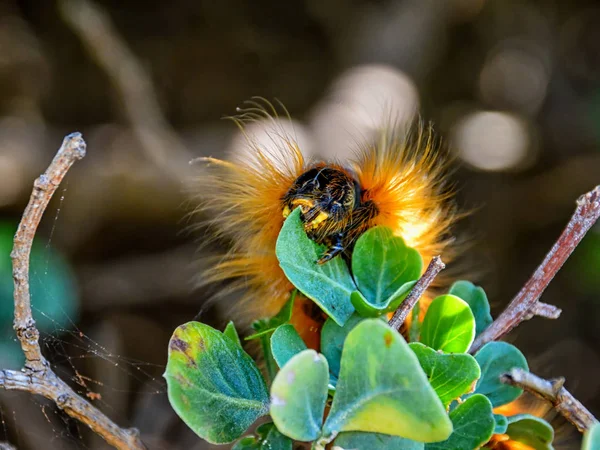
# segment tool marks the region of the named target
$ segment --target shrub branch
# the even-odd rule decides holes
[[[513,368],[510,372],[503,375],[500,378],[502,382],[525,390],[551,403],[557,411],[576,427],[580,432],[584,433],[594,424],[598,421],[578,400],[563,387],[565,379],[561,378],[550,380],[543,379],[531,373],[519,368]]]
[[[500,316],[476,338],[470,349],[470,353],[474,353],[487,343],[500,339],[521,323],[537,315],[547,318],[555,319],[559,317],[561,312],[560,308],[539,301],[543,292],[588,231],[600,217],[600,185],[596,188],[579,198],[575,212],[564,230],[548,254],[529,280],[511,302]]]
[[[441,271],[446,268],[439,255],[432,258],[432,259],[424,273],[414,286],[409,294],[402,302],[389,322],[390,327],[398,331],[418,301],[431,283],[439,273]]]
[[[144,449],[145,447],[139,438],[137,430],[122,429],[86,400],[82,398],[54,373],[49,364],[42,354],[39,342],[39,333],[32,315],[30,298],[29,273],[30,253],[37,228],[50,200],[69,169],[76,161],[82,159],[86,153],[86,145],[80,133],[73,133],[65,137],[61,146],[47,170],[35,181],[32,193],[14,238],[14,244],[11,256],[13,267],[15,315],[14,320],[14,328],[25,356],[24,368],[20,371],[8,370],[0,370],[0,387],[9,390],[19,390],[41,395],[55,402],[58,407],[74,418],[78,419],[116,448],[123,449]]]

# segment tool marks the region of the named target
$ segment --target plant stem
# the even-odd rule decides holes
[[[476,338],[469,351],[474,354],[486,343],[500,339],[525,320],[529,320],[536,315],[554,319],[558,318],[561,312],[560,308],[539,301],[543,292],[588,231],[600,217],[600,185],[579,198],[577,202],[577,208],[566,227],[548,254],[532,276],[499,317]]]
[[[410,313],[417,302],[441,270],[446,268],[439,255],[432,258],[425,272],[417,282],[409,294],[400,305],[389,322],[389,325],[393,328],[398,331]]]
[[[14,245],[11,254],[13,266],[15,315],[14,320],[14,327],[26,359],[22,371],[0,370],[0,387],[9,390],[19,390],[41,395],[55,402],[59,408],[88,426],[110,444],[119,449],[144,449],[145,447],[139,438],[137,430],[120,428],[99,410],[78,395],[62,380],[55,374],[42,354],[39,342],[39,333],[32,315],[29,276],[30,253],[37,228],[50,200],[69,169],[76,161],[82,159],[86,153],[86,145],[80,133],[73,133],[65,137],[61,146],[46,172],[35,181],[32,193],[14,238]]]
[[[502,382],[525,390],[547,401],[551,402],[555,409],[577,428],[581,433],[585,432],[598,422],[596,418],[571,394],[563,387],[565,381],[564,377],[552,380],[546,380],[522,369],[518,368],[513,368],[510,372],[503,375],[500,378]]]

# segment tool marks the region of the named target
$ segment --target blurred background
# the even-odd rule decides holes
[[[33,312],[42,332],[42,346],[57,372],[119,424],[138,427],[150,449],[210,449],[181,423],[168,404],[163,379],[167,342],[174,328],[202,313],[202,320],[220,328],[227,322],[226,308],[202,306],[215,289],[196,288],[204,257],[217,248],[198,249],[204,238],[203,230],[193,232],[193,203],[188,182],[200,173],[188,162],[198,156],[224,157],[245,151],[235,125],[221,118],[255,95],[283,102],[294,120],[281,125],[294,130],[302,148],[309,155],[343,158],[390,113],[407,122],[418,114],[430,122],[457,156],[458,204],[475,212],[456,229],[475,243],[465,258],[476,270],[497,315],[526,281],[568,221],[578,196],[600,183],[600,4],[591,0],[296,0],[127,2],[112,0],[1,0],[0,11],[0,366],[20,368],[22,357],[12,331],[12,283],[9,255],[13,234],[36,177],[46,168],[67,132],[81,131],[88,144],[88,157],[74,166],[49,208],[38,232],[32,265]],[[508,338],[523,350],[533,370],[544,377],[566,376],[568,389],[600,417],[600,226],[595,226],[546,292],[543,299],[564,309],[559,321],[536,318],[518,328]],[[106,449],[105,443],[43,399],[3,390],[0,394],[0,439],[20,449]],[[558,442],[557,448],[579,448],[576,435]],[[570,426],[557,422],[564,435],[572,436]],[[252,132],[261,137],[262,126],[255,123]]]

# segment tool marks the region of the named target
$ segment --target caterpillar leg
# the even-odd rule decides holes
[[[344,252],[346,248],[344,244],[344,233],[339,233],[331,237],[332,244],[329,247],[317,262],[317,264],[323,264],[331,260],[336,256]]]

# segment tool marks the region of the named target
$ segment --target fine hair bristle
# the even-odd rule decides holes
[[[294,136],[278,125],[277,108],[263,99],[253,99],[232,118],[240,130],[246,146],[243,157],[226,160],[207,158],[196,181],[197,209],[202,224],[210,230],[210,240],[220,239],[229,242],[229,250],[216,260],[201,275],[203,282],[229,282],[228,294],[233,289],[243,291],[231,309],[234,316],[249,321],[276,313],[286,300],[293,287],[280,268],[275,252],[275,244],[284,219],[282,213],[282,199],[297,178],[315,163],[305,158]],[[323,163],[347,167],[358,182],[364,195],[377,205],[378,214],[369,226],[383,225],[388,226],[422,254],[426,265],[431,257],[442,252],[445,261],[450,261],[452,239],[449,231],[457,216],[451,198],[453,193],[447,175],[449,157],[439,145],[430,126],[418,122],[410,129],[391,123],[379,130],[374,139],[361,145],[354,160]],[[259,142],[247,130],[248,126],[258,121],[271,125],[267,144]]]

